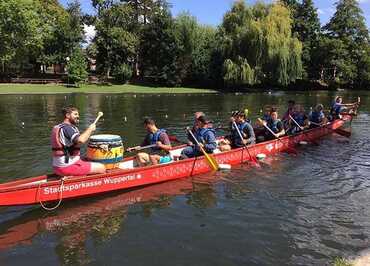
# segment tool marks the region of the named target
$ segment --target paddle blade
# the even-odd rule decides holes
[[[207,162],[212,169],[216,171],[219,169],[219,166],[215,158],[209,154],[207,154],[205,150],[201,147],[200,148],[205,157]]]
[[[345,130],[340,128],[338,128],[334,130],[335,132],[336,133],[342,136],[349,138],[351,136],[351,132]]]

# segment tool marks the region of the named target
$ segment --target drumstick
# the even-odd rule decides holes
[[[101,117],[103,116],[103,112],[98,112],[98,115],[93,124],[96,124]]]

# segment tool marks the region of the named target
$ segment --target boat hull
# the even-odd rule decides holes
[[[212,171],[205,158],[202,156],[200,157],[177,161],[172,163],[124,170],[113,170],[109,173],[79,177],[66,177],[62,179],[56,179],[52,180],[47,175],[0,184],[0,206],[21,205],[28,205],[94,195],[110,191],[119,190],[143,186],[191,176],[206,173]],[[336,129],[341,127],[344,123],[353,118],[347,114],[340,120],[336,120],[325,126],[305,131],[293,136],[286,136],[279,139],[264,142],[248,147],[248,151],[244,148],[235,149],[227,152],[213,154],[219,164],[226,164],[235,165],[254,160],[257,154],[272,155],[279,152],[289,151],[291,149],[302,141],[311,141],[319,138],[331,133]]]

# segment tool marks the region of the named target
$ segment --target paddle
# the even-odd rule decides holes
[[[248,147],[247,146],[243,141],[244,139],[235,121],[233,121],[233,125],[237,131],[238,134],[242,142],[250,157],[252,162],[253,162],[255,166],[260,167],[261,167],[259,163],[257,161],[255,157],[252,157]]]
[[[351,136],[351,132],[345,130],[340,128],[338,128],[334,130],[334,132],[342,136],[349,138]]]
[[[340,128],[336,128],[338,129],[330,129],[332,130],[336,133],[342,136],[349,138],[351,136],[351,132],[345,130]],[[311,123],[318,126],[322,127],[326,127],[326,125],[322,125],[311,121],[310,123]]]
[[[195,137],[191,130],[188,127],[187,130],[194,140],[200,149],[201,151],[204,155],[210,167],[214,170],[218,170],[219,168],[219,166],[215,158],[206,152]]]
[[[266,125],[262,119],[258,118],[257,120],[277,139],[284,145],[286,144]],[[288,149],[290,149],[292,153],[295,153],[293,154],[297,155],[297,151],[293,148],[288,145],[290,144],[286,145]]]
[[[103,116],[103,112],[98,112],[98,115],[93,123],[93,124],[97,124],[97,123],[102,116]]]
[[[150,144],[152,145],[142,146],[137,146],[129,148],[127,148],[125,152],[138,151],[146,149],[152,148],[157,146],[157,144]]]
[[[289,114],[289,118],[304,132],[304,128],[300,126],[296,120]],[[307,133],[303,133],[310,142],[317,146],[319,145],[317,142],[310,138],[309,138]]]

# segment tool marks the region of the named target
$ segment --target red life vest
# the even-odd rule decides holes
[[[68,156],[66,157],[72,156],[76,156],[80,155],[80,149],[79,145],[75,144],[69,147],[64,146],[61,142],[60,139],[60,130],[65,126],[62,124],[60,124],[53,127],[51,135],[51,140],[52,152],[53,156],[57,157],[62,156]]]

